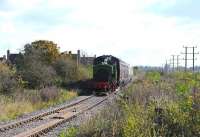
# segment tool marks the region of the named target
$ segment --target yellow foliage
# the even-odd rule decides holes
[[[0,73],[10,73],[11,72],[9,66],[7,64],[1,63],[0,64]]]
[[[43,53],[46,58],[51,63],[57,59],[60,55],[59,50],[57,46],[57,44],[56,44],[51,41],[43,40],[38,40],[40,41],[35,41],[30,44],[36,49],[40,49]]]

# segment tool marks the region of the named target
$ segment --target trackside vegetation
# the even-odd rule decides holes
[[[20,53],[17,57],[14,65],[10,61],[4,62],[0,62],[0,121],[3,120],[13,119],[24,114],[43,108],[58,104],[75,97],[77,94],[76,88],[75,90],[66,90],[66,86],[68,83],[77,82],[77,81],[87,79],[91,77],[92,73],[91,67],[82,65],[81,64],[77,67],[76,61],[71,58],[70,56],[60,53],[59,49],[55,43],[51,41],[43,40],[38,40],[40,41],[35,41],[30,44],[26,44]]]
[[[164,74],[157,72],[151,71],[153,72],[147,72],[144,77],[138,79],[132,83],[129,87],[124,89],[123,93],[119,96],[117,98],[114,103],[109,104],[104,110],[89,120],[78,127],[72,127],[61,133],[59,137],[128,137],[200,137],[200,82],[199,84],[200,76],[199,72],[195,74],[180,72],[176,73]]]
[[[44,90],[49,90],[48,93],[44,93],[49,95],[47,95],[44,100],[44,97],[43,93],[39,93],[42,91],[34,90],[25,90],[22,92],[18,92],[13,95],[14,96],[9,96],[1,95],[0,98],[0,121],[6,121],[4,120],[14,119],[19,116],[44,108],[49,108],[47,107],[52,106],[63,103],[64,102],[77,96],[77,92],[75,91],[69,91],[62,89],[56,89],[56,92],[54,86],[53,88],[49,87],[48,89],[41,89]],[[56,96],[51,94],[57,94]],[[52,92],[54,93],[49,93]]]

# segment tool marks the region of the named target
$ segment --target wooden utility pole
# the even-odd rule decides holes
[[[194,69],[195,65],[194,63],[195,57],[195,52],[194,52],[196,47],[192,47],[193,51],[193,71],[194,73]]]
[[[177,71],[179,70],[179,56],[181,55],[171,55],[172,57],[172,59],[170,59],[170,63],[172,66],[172,71],[175,71],[175,66]]]
[[[187,71],[187,62],[188,60],[192,60],[193,61],[192,64],[193,64],[192,69],[194,73],[195,69],[195,60],[197,60],[195,57],[196,54],[200,54],[199,53],[195,53],[195,48],[198,48],[196,47],[192,46],[194,47],[182,47],[185,48],[185,53],[181,53],[181,54],[185,54],[185,59],[184,57],[185,63],[185,71]],[[188,55],[191,54],[192,54],[192,59],[188,59]],[[189,50],[187,49],[192,49],[192,53],[187,51]]]
[[[175,68],[175,55],[172,55],[172,65],[173,69],[172,69],[174,72]]]
[[[169,68],[168,63],[167,59],[164,66],[164,70],[167,74],[169,69],[168,66]]]
[[[177,55],[177,71],[179,71],[179,56],[181,55]]]
[[[195,53],[195,48],[198,48],[196,47],[192,47],[193,51],[192,53],[193,55],[193,73],[195,70],[195,62],[196,58],[195,60],[195,54],[199,54],[199,52],[197,53]]]
[[[185,54],[185,59],[184,57],[185,63],[185,73],[187,70],[187,59],[188,61],[187,57],[188,53],[187,51],[188,47],[184,47],[183,45],[183,48],[185,48],[185,52],[180,54]]]

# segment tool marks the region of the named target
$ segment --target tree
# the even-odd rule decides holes
[[[89,73],[87,73],[87,69],[80,65],[78,68],[76,62],[71,59],[61,55],[59,52],[57,45],[55,44],[51,41],[40,40],[38,41],[33,42],[30,44],[26,44],[24,47],[24,53],[21,54],[17,60],[17,70],[18,72],[21,76],[24,81],[27,82],[29,88],[38,88],[55,85],[56,84],[65,84],[87,78],[89,77]]]
[[[76,81],[78,76],[76,63],[70,59],[68,58],[60,57],[62,58],[58,58],[55,62],[54,65],[53,65],[57,73],[57,74],[61,79],[63,84],[67,84],[65,83]]]
[[[24,53],[21,54],[17,60],[17,70],[18,72],[21,76],[23,80],[27,82],[27,86],[31,88],[39,88],[47,86],[54,85],[57,81],[57,76],[55,71],[53,67],[52,68],[52,63],[60,56],[59,51],[57,47],[57,45],[50,41],[39,40],[41,41],[37,41],[30,43],[32,44],[26,44],[24,47]]]
[[[57,74],[60,78],[62,82],[63,85],[68,84],[68,83],[77,81],[85,79],[91,78],[91,71],[92,71],[90,67],[86,68],[85,66],[79,65],[77,68],[77,65],[75,61],[67,57],[63,56],[59,58],[55,61],[55,62],[53,66],[54,66],[54,70],[55,69]]]
[[[47,63],[52,63],[54,61],[60,56],[59,49],[57,46],[57,44],[56,44],[51,41],[44,40],[40,40],[38,41],[32,42],[31,45],[27,46],[27,50],[29,48],[33,48],[40,51],[41,52],[41,56],[40,56],[43,60],[49,62]],[[26,48],[25,46],[25,50],[26,52]]]
[[[25,82],[26,80],[27,82],[27,86],[30,88],[40,88],[48,86],[52,86],[52,85],[56,84],[57,78],[57,76],[55,70],[50,66],[45,64],[40,61],[33,60],[30,62],[26,62],[26,64],[22,70],[21,72],[20,70],[20,74]]]

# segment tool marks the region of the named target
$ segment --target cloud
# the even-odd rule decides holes
[[[35,40],[44,39],[55,41],[60,47],[62,51],[67,50],[71,50],[75,52],[77,49],[81,49],[87,52],[99,55],[104,54],[111,54],[121,58],[133,65],[160,65],[173,54],[179,54],[182,49],[182,45],[187,44],[197,44],[200,31],[200,25],[194,21],[189,21],[185,17],[181,16],[175,11],[166,16],[167,12],[176,7],[181,5],[178,0],[108,0],[103,0],[99,1],[93,0],[57,0],[59,1],[51,0],[5,0],[0,7],[0,41],[1,49],[0,54],[3,54],[6,48],[10,48],[14,52],[18,51],[16,49],[22,48],[24,44],[29,43]]]
[[[198,14],[200,11],[199,7],[200,1],[194,0],[193,1],[189,0],[171,0],[171,3],[167,1],[168,3],[169,4],[158,2],[153,4],[148,10],[155,13],[156,14],[164,15],[166,16],[170,16],[181,17],[190,20],[192,19],[192,21],[199,21],[200,15]]]
[[[22,11],[29,10],[29,9],[37,7],[37,6],[43,2],[43,0],[28,0],[30,1],[24,0],[16,0],[18,1],[14,0],[1,0],[0,12],[1,11],[19,11],[17,12]]]

